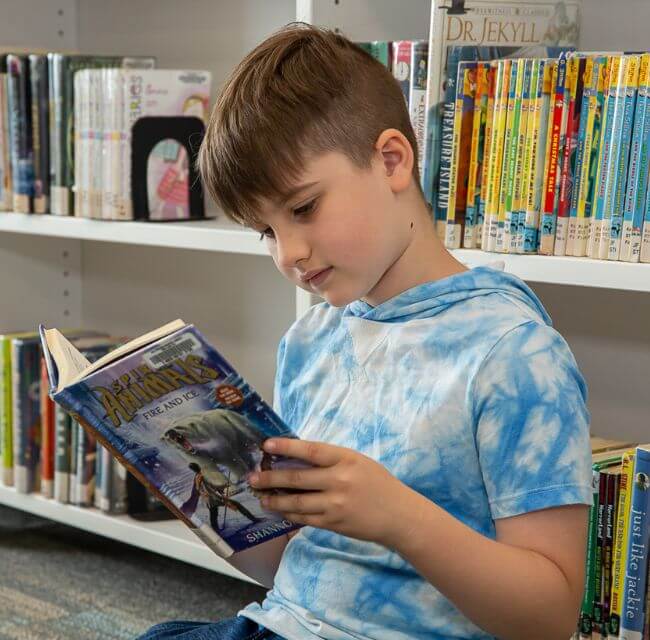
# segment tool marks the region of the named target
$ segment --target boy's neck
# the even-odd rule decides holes
[[[452,256],[439,238],[429,211],[423,200],[419,197],[410,203],[407,214],[414,223],[412,238],[401,255],[388,269],[374,288],[362,298],[364,302],[374,307],[407,290],[418,285],[439,280],[468,270],[468,268]]]

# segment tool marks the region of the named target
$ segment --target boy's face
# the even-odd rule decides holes
[[[396,196],[391,187],[388,169],[380,152],[376,152],[369,169],[360,169],[341,152],[328,152],[308,161],[293,193],[282,203],[265,199],[259,212],[262,223],[256,229],[263,233],[276,266],[287,279],[301,288],[319,295],[336,307],[344,306],[355,300],[371,295],[386,272],[405,251],[411,236],[409,228],[396,206]]]

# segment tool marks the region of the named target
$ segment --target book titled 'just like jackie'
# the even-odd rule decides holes
[[[303,462],[263,452],[262,446],[267,437],[296,437],[280,418],[193,325],[177,320],[129,342],[91,364],[58,330],[40,326],[40,335],[49,377],[51,397],[97,439],[207,545],[220,556],[224,558],[294,530],[299,526],[262,507],[259,499],[262,493],[250,487],[247,478],[252,471],[304,466]]]

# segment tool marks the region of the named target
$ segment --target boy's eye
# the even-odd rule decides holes
[[[294,215],[298,215],[298,216],[307,214],[311,212],[315,207],[316,199],[315,199],[293,210]]]
[[[261,232],[260,235],[260,241],[262,241],[266,238],[272,238],[273,236],[273,230],[269,227]]]

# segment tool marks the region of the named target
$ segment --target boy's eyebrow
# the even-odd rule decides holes
[[[285,205],[289,200],[302,191],[319,183],[315,181],[313,182],[305,183],[288,188],[287,190],[281,193],[277,201],[278,205],[281,206]]]

